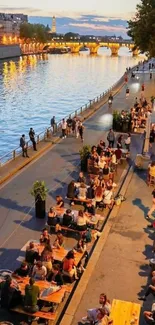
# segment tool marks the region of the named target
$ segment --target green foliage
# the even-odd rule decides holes
[[[147,53],[148,56],[153,57],[155,56],[155,0],[141,0],[140,4],[137,5],[137,8],[136,13],[134,18],[128,21],[128,35],[132,38],[135,43],[136,47],[137,48],[143,53]]]
[[[25,22],[20,25],[20,36],[21,38],[34,40],[42,43],[46,42],[48,40],[49,36],[48,31],[49,33],[49,27],[47,26],[45,27],[44,25],[40,24],[32,24]]]
[[[80,156],[81,161],[82,161],[86,160],[88,156],[91,152],[91,146],[89,145],[84,145],[80,151],[79,150]]]
[[[31,191],[30,190],[31,195],[35,197],[35,198],[39,198],[37,197],[41,198],[42,201],[46,201],[45,200],[47,196],[48,189],[47,189],[44,181],[35,181],[33,184]]]

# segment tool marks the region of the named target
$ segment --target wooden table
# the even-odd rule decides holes
[[[68,291],[68,287],[65,285],[63,286],[62,286],[60,290],[54,293],[52,293],[47,296],[40,297],[39,299],[44,301],[48,301],[53,303],[60,304],[62,301],[64,297],[66,291]],[[19,286],[19,288],[23,296],[25,295],[25,287],[29,282],[30,277],[23,277],[21,278],[16,280]],[[40,290],[40,292],[42,292],[46,289],[48,289],[51,285],[52,284],[48,282],[43,280],[36,280],[35,283],[39,288]]]
[[[140,314],[141,306],[140,304],[124,301],[114,299],[112,303],[112,308],[111,312],[110,317],[113,321],[113,325],[138,325],[139,323]]]
[[[93,223],[93,220],[92,222],[91,219],[92,215],[87,213],[85,213],[86,216],[89,220],[90,218],[90,222],[95,225],[97,225],[97,224],[99,220],[103,220],[103,217],[101,215],[97,214],[95,214],[96,219]],[[58,215],[58,217],[63,218],[63,216],[67,209],[63,208],[59,208],[55,207],[54,209],[55,211]],[[74,217],[73,218],[74,222],[76,222],[78,216],[78,212],[80,211],[74,210],[71,211],[74,213]]]
[[[54,258],[52,259],[62,262],[65,256],[67,255],[68,251],[69,250],[67,250],[62,247],[61,248],[57,249],[59,248],[52,248],[51,256]],[[37,248],[39,252],[39,255],[41,255],[45,247],[45,245],[44,244],[40,244],[39,242],[37,243],[36,241],[35,245]]]

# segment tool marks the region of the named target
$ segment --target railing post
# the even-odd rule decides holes
[[[39,135],[37,135],[37,145],[39,142]]]
[[[75,112],[75,118],[77,115],[77,109]]]
[[[87,103],[85,106],[85,109],[87,109]]]
[[[16,157],[16,152],[17,151],[13,150],[13,157],[14,161]]]
[[[83,112],[83,108],[81,106],[81,115]]]

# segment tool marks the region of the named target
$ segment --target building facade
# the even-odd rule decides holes
[[[3,40],[3,39],[7,38],[11,37],[9,38],[19,37],[20,31],[20,25],[22,22],[26,22],[28,21],[28,17],[27,15],[19,14],[8,14],[0,13],[0,41],[2,44]]]

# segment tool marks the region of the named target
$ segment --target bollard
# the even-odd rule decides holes
[[[16,157],[16,152],[17,151],[13,150],[13,157],[14,161]]]

